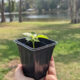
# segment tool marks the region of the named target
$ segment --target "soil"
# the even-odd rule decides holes
[[[19,41],[25,45],[27,45],[32,48],[33,48],[33,45],[31,41],[26,41],[26,39],[24,38],[19,40],[17,41]],[[35,48],[41,47],[45,45],[45,43],[39,42],[35,42]]]

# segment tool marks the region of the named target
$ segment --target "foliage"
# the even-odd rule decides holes
[[[15,11],[16,9],[16,4],[15,0],[10,0],[11,5],[11,12]],[[9,2],[6,2],[5,5],[5,12],[9,12],[10,11],[9,8]],[[9,0],[8,0],[8,1],[9,1]]]
[[[22,11],[25,11],[30,8],[34,8],[38,10],[39,10],[40,14],[41,13],[43,8],[45,11],[49,11],[49,9],[57,9],[57,6],[60,5],[60,9],[64,9],[62,10],[68,9],[68,1],[66,0],[22,0],[22,5],[25,5],[23,6],[22,7]],[[12,5],[12,11],[16,9],[18,12],[19,8],[19,0],[18,2],[14,2],[16,1],[14,0],[11,1]],[[7,6],[8,2],[6,2],[5,5],[5,11],[8,11],[8,4]]]
[[[41,10],[44,9],[45,11],[49,11],[49,9],[56,9],[58,4],[59,4],[59,0],[37,0],[36,3],[36,7],[39,11],[41,14]]]
[[[12,6],[11,11],[13,12],[15,9],[15,1],[13,0],[10,2],[12,3],[11,6]]]
[[[35,42],[39,42],[39,38],[43,38],[48,39],[48,37],[44,35],[39,35],[34,32],[30,32],[32,33],[24,33],[22,34],[26,36],[26,40],[29,41],[31,41],[33,44],[33,48],[35,48]]]

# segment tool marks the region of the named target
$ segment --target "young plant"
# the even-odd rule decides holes
[[[29,33],[23,33],[23,34],[26,38],[27,41],[31,41],[33,45],[33,48],[35,48],[35,42],[40,42],[39,39],[39,38],[43,38],[48,39],[48,37],[44,35],[37,34],[33,32]]]

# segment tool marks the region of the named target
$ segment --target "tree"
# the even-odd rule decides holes
[[[21,6],[22,0],[20,0],[19,3],[19,22],[22,22],[22,4]]]
[[[11,10],[12,12],[15,11],[15,0],[11,0],[11,8],[12,6]]]
[[[2,0],[1,11],[1,22],[5,22],[4,10],[4,0]]]
[[[13,20],[13,17],[12,13],[15,9],[15,5],[14,7],[15,3],[15,1],[13,0],[8,0],[9,4],[9,12],[10,22],[14,21]]]
[[[9,14],[10,22],[12,22],[13,21],[11,11],[12,13],[11,7],[12,9],[11,4],[11,0],[7,0],[9,1]]]
[[[35,5],[37,10],[39,10],[39,13],[42,13],[42,9],[43,9],[47,12],[50,10],[48,9],[52,9],[52,10],[57,8],[58,3],[59,5],[60,0],[35,0]]]
[[[79,23],[80,22],[79,17],[78,10],[77,6],[78,0],[71,0],[71,4],[70,9],[71,7],[71,14],[70,12],[71,16],[71,23]]]

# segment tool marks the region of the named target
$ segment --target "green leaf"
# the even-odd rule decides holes
[[[40,38],[43,38],[48,39],[48,37],[44,35],[39,35],[36,37]]]
[[[26,39],[27,41],[31,41],[32,39],[32,37],[27,37]]]
[[[31,37],[33,35],[30,33],[23,33],[24,36]]]
[[[40,42],[38,38],[34,38],[36,39],[34,41],[36,42]]]

